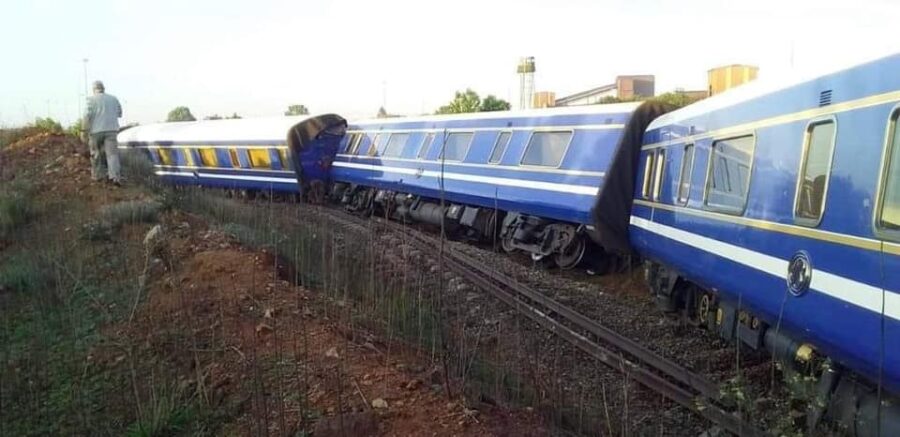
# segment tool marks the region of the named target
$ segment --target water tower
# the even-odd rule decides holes
[[[535,64],[534,57],[525,57],[521,58],[517,68],[517,72],[520,77],[520,96],[519,109],[527,109],[532,107],[534,91],[534,82]]]

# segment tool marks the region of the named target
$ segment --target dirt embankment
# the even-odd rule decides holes
[[[158,194],[134,185],[118,188],[90,181],[88,160],[80,143],[68,137],[44,136],[23,141],[0,151],[0,182],[28,184],[41,205],[31,219],[2,238],[0,257],[0,309],[6,314],[0,336],[6,345],[0,353],[0,385],[7,382],[0,404],[0,429],[24,435],[52,433],[87,435],[98,433],[224,435],[549,435],[533,411],[469,404],[458,395],[447,396],[445,375],[428,354],[359,332],[344,323],[341,305],[283,279],[285,269],[270,253],[247,248],[195,216],[163,208],[158,214],[120,219],[101,234],[90,230],[117,203],[158,199]],[[34,262],[35,275],[55,276],[53,299],[39,299],[30,279],[11,281],[11,260],[29,256],[40,245],[53,244],[62,255],[51,263]],[[35,315],[52,310],[67,315],[58,327]],[[54,361],[40,369],[30,366],[49,356]],[[50,356],[62,344],[69,352],[63,357]],[[50,331],[50,340],[34,341]],[[150,242],[146,236],[158,225]]]

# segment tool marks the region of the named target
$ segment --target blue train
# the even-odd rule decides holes
[[[819,376],[818,398],[807,419],[812,425],[825,416],[849,425],[857,435],[900,435],[900,282],[900,132],[896,128],[900,104],[900,54],[815,78],[781,83],[755,82],[674,111],[652,102],[460,115],[376,119],[349,123],[337,115],[259,120],[228,120],[157,125],[129,129],[120,134],[120,147],[143,149],[153,162],[159,176],[175,183],[299,192],[310,202],[338,201],[355,211],[444,226],[448,231],[466,238],[496,240],[506,251],[522,251],[565,269],[588,263],[598,270],[610,269],[616,254],[638,254],[643,259],[648,285],[661,306],[753,349],[765,348],[791,368],[805,367]]]

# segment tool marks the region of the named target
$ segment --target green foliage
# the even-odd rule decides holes
[[[36,128],[41,131],[49,133],[63,133],[63,128],[59,122],[49,117],[43,118],[37,117],[33,125]]]
[[[647,101],[657,102],[672,106],[677,109],[683,107],[700,100],[700,98],[692,97],[685,93],[675,91],[677,92],[669,92],[651,98],[647,98],[643,96],[637,95],[627,98],[621,98],[614,96],[606,96],[597,103],[601,104],[622,103],[626,102]]]
[[[298,104],[288,106],[288,111],[285,111],[284,115],[289,116],[304,115],[308,115],[309,113],[308,109],[304,105]]]
[[[79,119],[65,130],[65,134],[78,138],[81,134],[83,130],[83,119]]]
[[[669,92],[657,96],[651,99],[653,101],[659,102],[673,106],[677,108],[684,107],[701,99],[699,98],[692,97],[685,93],[679,92]]]
[[[481,112],[500,111],[509,110],[511,107],[510,103],[504,100],[498,98],[492,95],[487,95],[482,102],[481,107]]]
[[[128,428],[126,435],[130,437],[153,437],[171,435],[175,435],[187,430],[188,426],[196,421],[197,410],[183,400],[183,391],[175,384],[169,383],[151,387],[150,399],[143,412],[142,416]]]
[[[179,106],[170,111],[167,116],[167,122],[175,122],[192,121],[196,121],[196,119],[193,115],[188,107],[183,106]]]
[[[212,120],[233,119],[241,119],[242,117],[235,113],[234,112],[231,116],[227,116],[223,117],[217,114],[212,115],[210,116],[204,117],[204,120]]]
[[[492,95],[487,95],[483,101],[476,92],[468,88],[463,92],[457,91],[453,100],[446,105],[440,107],[436,113],[441,114],[468,113],[477,112],[498,111],[509,110],[511,105],[507,102]]]
[[[463,92],[457,91],[453,100],[446,105],[439,108],[436,114],[443,114],[466,113],[479,112],[481,109],[481,100],[477,93],[468,88]]]

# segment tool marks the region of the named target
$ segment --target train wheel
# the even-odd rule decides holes
[[[565,270],[571,269],[580,264],[584,257],[587,245],[584,239],[577,235],[562,251],[555,254],[554,259],[559,268]]]
[[[512,236],[507,236],[509,237],[502,237],[501,240],[501,248],[502,248],[504,252],[509,253],[516,251],[516,248],[513,246],[512,241]]]

